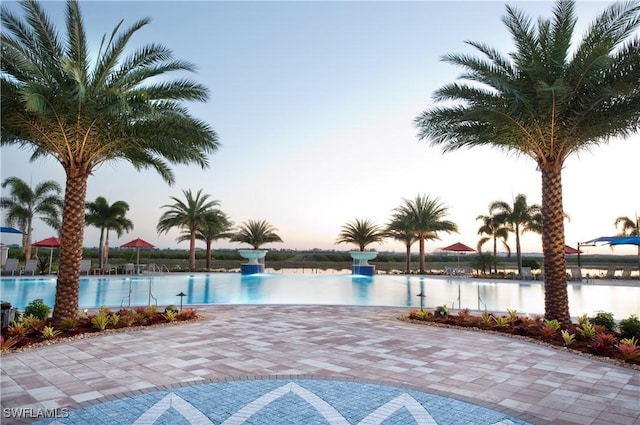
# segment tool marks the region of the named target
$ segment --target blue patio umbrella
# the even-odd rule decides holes
[[[0,227],[0,233],[7,233],[18,234],[22,234],[23,232],[19,230],[12,227]]]

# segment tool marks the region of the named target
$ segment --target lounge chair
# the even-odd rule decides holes
[[[36,259],[30,259],[26,261],[25,266],[22,272],[23,275],[30,275],[35,276],[37,267],[38,260]]]
[[[581,269],[580,267],[572,267],[570,268],[571,280],[574,281],[582,281],[583,279]]]
[[[631,279],[632,268],[630,267],[625,267],[622,272],[621,276],[619,277],[622,279]]]
[[[91,260],[89,259],[83,259],[82,261],[81,259],[80,275],[84,274],[89,275],[91,270]]]
[[[607,270],[606,274],[603,277],[603,279],[614,279],[616,278],[615,274],[616,272],[616,267],[609,267]]]
[[[19,274],[19,262],[17,258],[7,258],[7,259],[4,266],[2,270],[2,275],[7,275],[9,274],[13,276],[17,273]]]
[[[531,267],[521,267],[521,274],[520,276],[521,280],[534,280],[534,278]]]

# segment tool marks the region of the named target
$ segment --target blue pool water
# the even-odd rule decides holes
[[[154,304],[163,305],[180,303],[179,293],[184,292],[183,305],[220,304],[304,304],[327,305],[365,305],[411,307],[420,308],[422,299],[418,294],[426,294],[422,300],[427,308],[445,304],[454,308],[468,308],[474,310],[504,311],[514,309],[521,313],[540,314],[544,313],[544,290],[541,282],[521,282],[517,281],[395,275],[355,276],[347,274],[266,274],[243,276],[238,273],[174,273],[163,275],[120,276],[90,277],[80,279],[79,308],[93,308],[102,306],[119,307]],[[592,315],[598,311],[612,312],[617,319],[625,318],[633,314],[640,315],[640,286],[600,285],[599,284],[568,285],[570,311],[572,316],[584,314]],[[31,301],[40,298],[50,306],[54,305],[56,277],[22,278],[1,278],[0,283],[0,298],[21,309]]]

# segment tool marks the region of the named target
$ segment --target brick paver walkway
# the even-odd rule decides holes
[[[27,422],[16,418],[11,409],[29,408],[38,413],[69,407],[73,410],[104,408],[103,414],[108,416],[111,402],[124,403],[155,394],[155,409],[161,409],[165,395],[173,397],[179,412],[193,412],[192,423],[219,423],[199,421],[199,408],[191,409],[173,389],[191,388],[196,392],[206,384],[226,384],[248,381],[249,386],[236,393],[225,390],[232,401],[261,385],[266,391],[257,395],[293,393],[306,401],[315,400],[316,409],[332,398],[307,396],[305,384],[319,387],[317,395],[333,389],[333,397],[349,385],[368,385],[360,398],[367,402],[373,393],[387,391],[396,398],[396,389],[436,396],[462,403],[464,415],[478,406],[504,413],[517,422],[503,421],[498,423],[566,424],[587,425],[640,424],[640,372],[540,345],[491,334],[411,324],[396,319],[407,308],[343,306],[284,306],[236,305],[197,308],[208,318],[199,322],[104,335],[2,356],[2,423]],[[350,424],[367,413],[363,411],[353,416],[339,410],[335,424],[344,418]],[[124,423],[116,413],[110,423]],[[430,407],[434,423],[440,423]]]

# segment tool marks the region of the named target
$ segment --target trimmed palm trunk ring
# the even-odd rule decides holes
[[[353,259],[358,262],[352,265],[352,275],[360,275],[371,276],[375,274],[375,266],[368,264],[368,260],[372,260],[377,256],[377,252],[373,252],[369,251],[368,252],[360,251],[353,251],[349,253]]]
[[[249,275],[253,274],[264,273],[264,259],[268,250],[253,250],[247,249],[245,250],[238,250],[239,255],[244,258],[250,260],[246,263],[241,264],[241,275]]]

